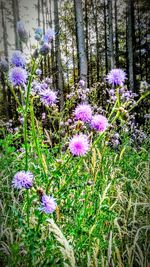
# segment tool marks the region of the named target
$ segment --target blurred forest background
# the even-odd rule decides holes
[[[148,89],[150,80],[150,0],[74,0],[8,0],[6,1],[0,0],[1,23],[0,44],[0,58],[8,60],[12,52],[16,49],[22,50],[29,57],[37,46],[34,36],[34,31],[38,26],[42,28],[44,33],[49,27],[55,30],[55,38],[52,42],[51,47],[51,53],[43,59],[41,66],[42,71],[41,80],[45,77],[51,77],[53,80],[53,86],[61,91],[62,101],[67,93],[69,93],[74,83],[78,82],[79,78],[86,80],[88,88],[97,83],[97,96],[101,106],[105,107],[107,99],[107,95],[105,79],[106,75],[111,68],[122,68],[127,72],[128,78],[128,88],[138,94],[143,87]],[[13,111],[15,104],[13,97],[6,86],[1,72],[1,82],[2,88],[0,98],[2,119],[7,120],[13,118]],[[16,26],[19,20],[23,21],[29,34],[29,40],[27,45],[20,43],[17,33]],[[77,23],[80,27],[78,32],[77,27]]]

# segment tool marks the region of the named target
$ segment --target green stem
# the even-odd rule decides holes
[[[27,224],[29,228],[29,224],[30,210],[30,205],[29,194],[29,190],[28,189],[26,190],[27,194]]]
[[[18,99],[16,94],[13,88],[9,83],[8,86],[15,99],[16,102],[20,108],[22,108],[21,104]]]
[[[41,152],[39,147],[39,143],[38,141],[36,129],[35,124],[34,113],[34,109],[33,104],[34,98],[32,98],[30,104],[30,108],[31,122],[32,132],[35,145],[39,161],[41,166],[43,167]]]
[[[71,174],[72,175],[67,176],[69,177],[65,183],[56,194],[57,196],[59,192],[60,193],[68,184],[78,169],[79,166],[83,160],[83,156],[82,158],[81,156],[76,166],[73,170]]]
[[[148,91],[148,92],[141,96],[137,102],[136,103],[136,104],[131,107],[128,112],[129,112],[135,108],[142,100],[150,94],[150,91]]]
[[[27,87],[27,92],[25,105],[24,120],[24,135],[25,151],[25,169],[27,172],[28,168],[28,150],[27,135],[27,120],[28,110],[29,104],[29,100],[31,85],[33,78],[33,73],[34,75],[36,64],[35,66],[35,61],[34,59],[32,68],[31,73],[31,75],[30,75]]]

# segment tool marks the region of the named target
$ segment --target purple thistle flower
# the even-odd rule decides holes
[[[55,35],[55,33],[53,29],[48,29],[45,34],[44,37],[44,42],[46,43],[50,43],[53,39]]]
[[[126,78],[126,73],[121,69],[113,69],[108,73],[107,77],[107,81],[108,79],[109,84],[116,85],[116,86],[119,85],[121,86],[124,85],[124,82]]]
[[[25,29],[24,23],[22,21],[18,21],[17,24],[17,31],[21,41],[25,43],[27,43],[28,38],[28,34],[26,30]]]
[[[28,188],[32,187],[33,181],[33,174],[31,172],[27,171],[27,172],[24,171],[20,171],[16,173],[12,181],[12,184],[14,188],[19,189],[23,188],[30,189]]]
[[[22,52],[18,50],[17,50],[15,51],[14,51],[11,57],[10,62],[11,64],[17,67],[21,67],[24,68],[26,64],[26,61],[24,56]]]
[[[52,104],[56,103],[57,99],[57,93],[53,91],[48,88],[49,89],[41,90],[40,95],[41,100],[44,105],[47,106],[54,105]]]
[[[41,205],[43,206],[39,209],[45,212],[47,214],[53,213],[55,210],[57,206],[57,203],[56,203],[54,198],[50,196],[47,195],[43,195],[41,201]]]
[[[41,84],[41,89],[46,90],[44,89],[48,89],[48,84],[44,82],[42,83]]]
[[[107,118],[101,115],[94,115],[92,118],[91,123],[91,127],[96,130],[96,131],[101,132],[105,131],[108,125],[108,121]]]
[[[35,29],[35,39],[38,41],[40,41],[42,37],[43,31],[40,27],[39,27]]]
[[[20,86],[25,84],[27,80],[27,74],[26,70],[21,68],[22,67],[15,67],[11,69],[9,73],[9,80],[13,85],[14,86],[18,86],[16,85]]]
[[[76,120],[80,120],[84,122],[89,122],[91,120],[92,114],[92,110],[90,105],[86,104],[79,104],[76,108],[74,112],[74,113]]]
[[[50,51],[50,47],[46,42],[45,45],[44,43],[40,49],[41,56],[42,55],[47,55]]]
[[[85,83],[85,81],[81,79],[80,81],[79,79],[79,85],[82,87],[84,87]]]
[[[87,153],[87,152],[89,149],[89,144],[88,137],[86,135],[82,134],[77,134],[79,135],[74,135],[70,141],[69,144],[69,148],[72,154],[78,156],[82,156]]]
[[[114,89],[110,89],[108,92],[110,96],[114,96],[115,92]]]
[[[0,71],[3,72],[7,72],[9,68],[9,64],[8,63],[5,59],[1,59],[0,62]]]
[[[42,70],[40,69],[36,69],[36,75],[40,76],[42,74]]]

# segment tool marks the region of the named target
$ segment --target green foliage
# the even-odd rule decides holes
[[[54,195],[57,199],[58,207],[54,215],[42,215],[39,210],[40,202],[36,191],[40,185],[46,191],[47,180],[39,164],[39,159],[34,151],[33,147],[30,147],[29,155],[30,153],[29,168],[34,174],[36,180],[36,184],[34,188],[30,190],[30,228],[26,223],[26,191],[18,192],[12,189],[11,184],[12,177],[17,171],[22,169],[22,165],[24,161],[25,154],[19,150],[22,146],[20,142],[20,133],[13,135],[6,135],[0,142],[2,153],[0,162],[1,174],[1,206],[2,210],[1,223],[2,228],[1,235],[1,259],[3,265],[12,266],[63,266],[63,261],[67,262],[64,255],[60,249],[60,240],[57,241],[54,233],[50,235],[47,218],[53,218],[73,247],[77,266],[87,266],[88,259],[92,264],[88,266],[93,266],[96,257],[100,267],[103,261],[106,267],[109,259],[117,266],[132,266],[138,259],[137,253],[140,249],[140,261],[146,262],[148,258],[148,203],[149,199],[148,192],[148,152],[144,146],[138,151],[129,145],[127,137],[117,150],[106,146],[103,147],[100,141],[86,157],[81,160],[77,158],[70,157],[65,154],[61,156],[62,162],[56,161],[61,157],[56,147],[50,149],[47,145],[41,146],[41,152],[45,161],[46,170],[49,183],[48,189],[49,193]],[[39,143],[42,143],[42,135],[39,139]],[[119,260],[123,263],[119,264]],[[72,266],[68,261],[69,266]]]

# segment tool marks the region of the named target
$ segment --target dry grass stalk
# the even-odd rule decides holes
[[[70,245],[68,241],[65,237],[60,229],[55,223],[53,219],[50,219],[48,220],[49,224],[50,228],[49,226],[50,233],[51,231],[54,235],[56,239],[59,243],[61,245],[60,250],[62,254],[64,259],[69,261],[69,265],[66,263],[64,263],[64,265],[65,267],[69,266],[74,267],[76,266],[75,260],[74,253],[72,246]]]

